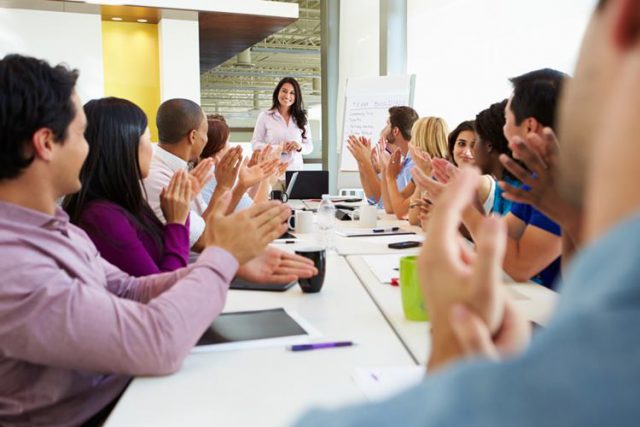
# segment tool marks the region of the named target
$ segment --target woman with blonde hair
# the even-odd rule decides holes
[[[419,119],[414,123],[411,133],[412,136],[409,155],[413,161],[416,167],[418,167],[424,172],[430,175],[431,169],[430,159],[435,158],[447,158],[448,152],[448,127],[446,121],[439,117],[424,117]],[[419,190],[411,180],[404,190],[399,191],[396,181],[397,174],[392,165],[397,163],[389,162],[390,166],[387,169],[387,186],[394,213],[398,219],[405,219],[410,212],[410,204],[413,198],[419,199],[421,195]],[[414,222],[419,223],[416,215]]]

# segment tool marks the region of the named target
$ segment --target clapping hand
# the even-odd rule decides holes
[[[189,214],[190,208],[190,204],[192,200],[192,190],[189,175],[185,170],[178,170],[173,176],[167,187],[162,189],[160,196],[160,206],[167,223],[185,224]]]
[[[240,266],[237,276],[250,281],[262,283],[277,283],[290,282],[302,278],[309,278],[319,273],[311,260],[307,258],[268,246],[261,254],[244,264]]]
[[[439,159],[433,159],[433,173],[436,179],[440,182],[445,184],[451,179],[456,176],[459,170],[456,166],[447,160],[438,158]]]
[[[358,137],[354,135],[349,135],[347,143],[347,148],[359,164],[362,164],[371,161],[371,140],[362,136]]]
[[[387,178],[393,180],[395,180],[400,173],[402,169],[402,154],[400,150],[396,150],[391,156],[387,164],[386,170]]]
[[[202,159],[195,168],[191,170],[188,176],[191,186],[191,196],[193,200],[196,196],[200,193],[202,189],[213,176],[212,170],[212,166],[215,164],[214,159],[210,158]]]
[[[433,349],[429,363],[430,369],[436,369],[451,361],[476,352],[491,356],[501,352],[510,353],[520,351],[528,342],[531,333],[528,323],[513,307],[501,281],[503,259],[506,249],[506,226],[502,219],[490,216],[484,219],[479,229],[475,253],[463,242],[458,233],[463,210],[471,204],[480,176],[475,169],[463,169],[445,189],[431,211],[427,232],[428,238],[423,246],[419,259],[419,272],[421,287],[429,310],[433,334]],[[477,346],[477,339],[483,344]]]
[[[380,169],[380,173],[386,173],[386,169],[389,163],[391,157],[390,153],[386,151],[385,144],[379,142],[375,148],[376,150],[376,159],[378,163]]]
[[[503,192],[503,196],[509,200],[532,205],[554,220],[562,224],[569,221],[564,221],[567,212],[572,210],[567,201],[560,195],[556,181],[556,176],[559,159],[559,148],[557,139],[553,131],[549,128],[544,128],[542,136],[536,133],[529,133],[524,140],[518,137],[512,138],[509,145],[515,157],[526,165],[526,169],[510,157],[504,154],[500,155],[500,161],[508,171],[529,188],[528,190],[517,188],[503,181],[498,182]],[[576,218],[579,213],[575,213]]]
[[[419,149],[412,144],[409,144],[409,151],[412,159],[416,167],[418,167],[425,175],[430,176],[432,175],[432,159],[430,155],[425,151]]]
[[[280,162],[276,159],[270,160],[264,160],[252,166],[249,166],[250,162],[247,158],[241,164],[238,176],[238,183],[242,188],[247,189],[252,187],[257,184],[262,180],[268,177],[274,173]]]
[[[226,250],[234,256],[241,265],[258,256],[268,244],[287,230],[286,221],[291,213],[290,209],[279,202],[274,201],[255,204],[249,208],[229,215],[225,214],[232,196],[229,191],[225,191],[215,203],[205,219],[207,224],[204,233],[205,247],[216,245]]]
[[[239,145],[226,151],[226,152],[216,164],[215,174],[217,185],[224,189],[231,189],[234,185],[239,172],[240,167],[242,163],[242,149]]]
[[[413,168],[411,171],[414,181],[418,186],[424,190],[426,190],[429,195],[429,199],[433,202],[437,201],[438,198],[445,188],[445,185],[437,181],[426,175],[418,168]]]

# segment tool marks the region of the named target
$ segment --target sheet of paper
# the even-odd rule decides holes
[[[362,258],[376,277],[381,283],[390,283],[392,278],[399,278],[399,272],[400,258],[407,255],[405,254],[386,254],[384,255],[364,255]]]
[[[393,395],[419,384],[423,380],[426,371],[424,366],[399,366],[397,367],[363,368],[356,368],[353,373],[352,376],[357,386],[364,394],[368,400],[382,400],[390,397]]]

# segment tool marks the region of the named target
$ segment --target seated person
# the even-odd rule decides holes
[[[85,137],[89,145],[89,153],[80,174],[82,186],[79,192],[65,198],[63,205],[72,223],[85,230],[98,249],[102,257],[123,271],[134,276],[143,276],[165,271],[172,271],[187,265],[189,256],[189,243],[188,218],[191,190],[189,179],[184,171],[176,172],[166,191],[162,193],[160,204],[167,222],[164,226],[157,218],[149,206],[142,192],[141,180],[148,175],[152,149],[146,115],[138,106],[124,99],[105,98],[88,102],[83,108],[88,122]]]
[[[504,271],[517,281],[533,280],[547,287],[553,287],[560,272],[562,243],[560,226],[541,212],[531,205],[515,202],[506,216],[508,235],[506,256],[504,262]],[[534,71],[512,79],[514,90],[505,109],[506,119],[504,130],[505,136],[522,135],[532,132],[541,134],[544,128],[553,126],[561,86],[566,74],[554,70],[544,69]],[[479,221],[477,213],[467,209],[464,218],[465,224],[473,235]]]
[[[276,171],[279,161],[275,160],[266,161],[265,156],[261,156],[262,152],[268,156],[272,145],[268,145],[263,149],[255,150],[250,162],[241,160],[241,147],[229,152],[228,144],[230,135],[228,126],[223,116],[219,115],[208,116],[208,140],[200,156],[200,161],[209,158],[219,158],[213,178],[204,186],[200,194],[205,203],[209,203],[215,194],[219,197],[224,191],[232,189],[232,201],[230,205],[230,210],[237,211],[247,208],[255,202],[267,201],[270,188],[269,179]],[[224,157],[225,153],[230,155]]]
[[[393,152],[399,149],[402,157],[398,163],[401,167],[397,177],[397,187],[401,192],[411,181],[410,172],[413,166],[413,162],[408,154],[412,126],[418,118],[417,113],[411,107],[403,106],[395,106],[390,108],[387,123],[381,133],[380,140],[376,147],[372,147],[370,140],[361,136],[350,135],[348,142],[348,148],[358,163],[360,178],[365,194],[371,204],[375,204],[380,208],[384,208],[387,213],[393,213],[393,208],[387,190],[386,167]]]
[[[149,204],[161,222],[166,223],[159,201],[163,189],[169,185],[171,178],[178,170],[187,170],[189,162],[197,162],[208,140],[208,121],[201,107],[192,101],[185,99],[170,99],[160,105],[156,118],[160,141],[153,154],[148,177],[143,180]],[[190,262],[198,258],[199,253],[204,249],[203,242],[207,225],[206,220],[217,204],[213,196],[209,204],[205,203],[199,193],[210,177],[210,172],[213,159],[204,159],[189,173],[197,195],[191,203],[189,216],[190,226],[189,242],[191,247]],[[277,274],[270,266],[291,262],[294,266],[306,259],[303,257],[269,246],[262,253],[245,264],[240,265],[237,276],[245,280],[262,283],[279,283],[283,281],[290,281],[291,274]],[[241,156],[238,147],[225,154],[226,159],[221,159],[222,163],[235,167],[240,161]],[[238,198],[238,192],[232,196]],[[229,213],[228,207],[224,213]]]
[[[543,69],[512,79],[514,91],[506,110],[506,122],[504,130],[513,152],[513,159],[503,155],[501,160],[506,167],[523,182],[524,186],[519,189],[504,182],[498,183],[504,189],[504,197],[514,201],[512,213],[523,221],[533,224],[540,220],[541,225],[551,226],[550,222],[556,223],[562,230],[562,262],[568,262],[576,247],[580,245],[580,236],[582,213],[560,195],[556,181],[559,163],[559,145],[552,128],[554,121],[555,105],[559,90],[567,76],[555,70]],[[545,221],[542,216],[546,217],[551,221]]]
[[[162,223],[167,223],[160,204],[160,195],[164,188],[168,186],[172,176],[179,170],[189,171],[189,163],[196,163],[207,141],[208,122],[205,115],[200,106],[192,101],[184,99],[171,99],[163,103],[158,110],[156,120],[159,136],[159,143],[154,148],[148,176],[143,179],[143,183],[149,205]],[[201,189],[211,177],[210,171],[213,164],[212,158],[199,163],[192,172],[195,196],[190,206],[189,221],[189,245],[196,254],[192,254],[192,259],[197,258],[197,252],[201,251],[203,247],[200,238],[204,235],[206,214],[213,208],[213,203],[205,204],[200,194]]]
[[[505,122],[504,113],[507,100],[491,105],[488,109],[481,111],[476,117],[474,124],[477,137],[472,143],[473,158],[476,166],[481,170],[482,174],[491,178],[493,182],[488,184],[484,183],[479,187],[479,193],[485,193],[489,188],[493,188],[493,195],[487,198],[493,200],[493,205],[489,207],[485,199],[479,197],[475,205],[479,212],[505,215],[510,211],[511,201],[502,196],[502,188],[495,183],[496,180],[502,180],[517,188],[520,184],[503,165],[500,159],[501,154],[511,155],[509,144],[503,133],[503,129]],[[452,174],[457,172],[457,168],[444,160],[434,159],[433,166],[435,178],[441,183],[446,183]]]
[[[84,136],[87,123],[80,99],[74,90],[78,74],[62,66],[52,67],[43,61],[18,55],[9,55],[0,60],[0,135],[0,270],[3,276],[0,288],[0,399],[0,425],[9,427],[31,425],[79,426],[86,423],[98,426],[135,375],[166,375],[177,371],[201,335],[223,309],[229,284],[238,267],[259,255],[269,241],[287,229],[282,223],[291,211],[274,201],[228,216],[223,213],[231,196],[226,194],[212,211],[203,241],[204,250],[194,265],[171,272],[136,278],[124,273],[102,258],[84,231],[70,223],[67,214],[55,204],[58,198],[78,192],[81,187],[79,176],[89,148]],[[300,261],[295,269],[304,277],[315,273],[311,263]],[[271,272],[292,272],[290,264],[278,263]]]
[[[475,120],[461,122],[457,128],[449,134],[448,141],[448,157],[453,165],[458,168],[464,166],[476,166],[475,158],[473,153],[474,147],[478,139],[478,136],[475,130]],[[482,210],[487,214],[492,211],[495,194],[496,181],[489,173],[482,176],[480,187],[478,187],[478,201],[482,206]]]
[[[446,158],[447,154],[447,140],[448,128],[444,119],[437,117],[424,117],[417,120],[413,125],[411,132],[412,139],[411,146],[415,148],[414,152],[405,154],[415,163],[420,160],[414,157],[417,151],[428,159],[441,158]],[[405,219],[409,213],[410,199],[413,196],[416,200],[420,198],[422,191],[417,189],[412,180],[408,182],[404,189],[399,190],[397,183],[400,172],[401,150],[396,150],[396,152],[392,155],[386,168],[386,186],[389,199],[391,205],[394,213],[398,219]],[[427,161],[423,164],[428,167],[429,162]],[[430,174],[430,170],[425,172]]]
[[[463,121],[448,135],[447,144],[447,159],[441,158],[429,158],[422,162],[420,153],[415,153],[414,162],[426,176],[433,174],[439,182],[446,183],[460,166],[476,166],[473,149],[478,138],[474,121]],[[421,225],[425,231],[432,202],[428,192],[419,187],[412,198],[409,220],[412,225]],[[484,213],[490,213],[493,207],[494,195],[496,183],[492,176],[487,174],[482,176],[477,194],[477,205]],[[460,232],[467,238],[471,238],[469,233],[463,225]]]
[[[503,129],[505,121],[504,114],[507,99],[501,102],[493,104],[487,109],[480,112],[476,117],[475,123],[476,133],[478,137],[476,141],[473,145],[473,153],[476,165],[480,170],[482,174],[491,176],[494,180],[493,205],[488,213],[494,213],[503,216],[509,212],[511,205],[511,201],[506,199],[502,195],[502,190],[499,186],[495,185],[495,180],[502,180],[510,183],[515,186],[521,185],[503,165],[500,160],[500,154],[512,155],[508,142],[503,133]]]

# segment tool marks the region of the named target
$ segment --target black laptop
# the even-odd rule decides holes
[[[285,186],[289,191],[289,199],[321,199],[323,194],[329,194],[329,176],[328,171],[287,171],[285,177],[286,184]],[[294,174],[297,174],[297,178],[295,181],[293,186],[289,190],[289,184]]]

